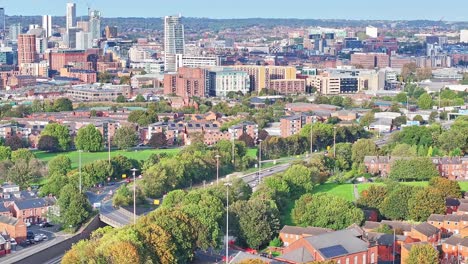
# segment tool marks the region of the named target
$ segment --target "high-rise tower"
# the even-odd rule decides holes
[[[42,27],[45,31],[45,37],[47,37],[48,38],[52,36],[52,16],[50,15],[44,15],[42,18]]]
[[[177,69],[177,59],[176,61],[177,54],[184,54],[184,26],[180,23],[181,16],[166,16],[164,19],[164,39],[165,61],[165,72],[175,72]]]
[[[76,4],[74,3],[67,3],[66,14],[66,26],[67,32],[69,28],[76,27]]]

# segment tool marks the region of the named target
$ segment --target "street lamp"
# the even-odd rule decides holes
[[[311,124],[310,135],[310,154],[312,157],[313,151],[313,125],[316,121],[316,117],[314,115],[313,120]]]
[[[259,139],[259,156],[258,171],[258,183],[260,183],[261,166],[261,156],[262,158],[261,150],[262,152],[261,145],[262,141],[263,140]]]
[[[79,156],[79,190],[81,194],[82,192],[82,176],[81,169],[82,165],[81,154],[83,151],[84,150],[78,150]]]
[[[409,113],[409,96],[408,95],[406,96],[407,102],[407,117]]]
[[[219,159],[221,156],[219,155],[217,155],[215,156],[217,164],[217,169],[216,174],[217,184],[219,184]]]
[[[337,127],[335,126],[333,127],[334,131],[334,136],[333,155],[335,159],[336,157],[336,129]]]
[[[226,264],[230,263],[229,262],[229,235],[228,231],[229,227],[229,187],[233,184],[229,182],[228,182],[224,184],[226,187],[226,201],[227,199],[226,208],[226,246]]]
[[[234,167],[235,167],[235,140],[234,136],[231,137],[232,147],[232,160],[231,160]]]
[[[138,169],[134,168],[130,170],[133,172],[133,198],[134,220],[134,224],[136,224],[136,179],[135,175],[137,170],[138,172]]]

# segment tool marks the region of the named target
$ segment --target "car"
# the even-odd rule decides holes
[[[53,225],[48,222],[43,222],[38,225],[43,228],[52,227]]]
[[[18,244],[14,238],[10,238],[10,242],[11,246],[16,246]]]
[[[26,227],[30,227],[31,225],[31,223],[29,222],[27,222],[25,223]]]
[[[39,236],[42,237],[43,240],[47,240],[48,238],[45,234],[41,233],[40,232]]]
[[[32,231],[28,231],[27,234],[27,239],[33,239],[35,235],[34,234]]]
[[[115,182],[112,181],[107,184],[110,186],[116,185],[115,184]]]
[[[38,234],[34,236],[34,240],[35,242],[39,242],[43,240],[43,237],[40,235]]]

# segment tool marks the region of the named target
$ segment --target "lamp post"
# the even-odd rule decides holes
[[[217,184],[219,184],[219,159],[221,156],[219,155],[217,155],[215,156],[217,165],[216,164],[217,168],[216,173]]]
[[[313,152],[313,125],[316,121],[316,117],[314,115],[313,120],[311,124],[310,135],[310,156],[312,156]]]
[[[335,159],[336,157],[336,129],[337,127],[335,126],[333,127],[334,131],[334,136],[333,151],[333,155]]]
[[[258,171],[258,183],[260,183],[261,165],[261,161],[262,153],[261,155],[262,151],[261,146],[262,141],[263,140],[259,139],[259,156]]]
[[[134,224],[136,224],[136,180],[135,182],[136,178],[135,175],[137,170],[139,169],[134,168],[130,170],[133,172],[133,201],[134,217]]]
[[[409,113],[409,96],[408,95],[406,96],[407,102],[407,117]]]
[[[81,194],[82,192],[82,175],[81,170],[82,164],[81,153],[84,151],[82,150],[78,150],[79,156],[79,190]]]
[[[231,137],[232,147],[232,160],[231,160],[234,167],[235,167],[235,140],[234,136]]]
[[[228,182],[224,184],[226,187],[226,201],[227,199],[226,208],[226,240],[225,244],[226,248],[226,264],[230,263],[229,262],[229,231],[228,233],[229,225],[229,187],[233,184],[229,182]]]

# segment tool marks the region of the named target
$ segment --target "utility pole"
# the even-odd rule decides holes
[[[235,140],[234,136],[231,137],[232,145],[232,158],[231,160],[234,167],[235,167]]]
[[[108,144],[108,159],[110,165],[111,162],[111,148],[109,130],[109,126],[107,130]]]
[[[263,140],[259,139],[259,156],[258,171],[258,183],[260,183],[261,177],[260,178],[261,170],[261,160],[262,156],[261,152],[262,154],[261,145],[262,141]]]
[[[217,167],[216,176],[217,182],[217,186],[219,183],[219,159],[221,156],[219,155],[217,155],[215,156],[217,165],[216,165]]]
[[[133,201],[134,217],[134,224],[136,224],[136,217],[137,219],[136,214],[136,176],[135,178],[136,171],[139,171],[135,168],[131,169],[131,170],[133,173]]]
[[[225,241],[226,251],[226,264],[230,263],[229,262],[229,231],[228,233],[229,225],[229,188],[232,184],[229,182],[228,182],[224,184],[226,187],[226,198],[227,202],[226,209],[226,243]]]
[[[79,156],[79,190],[81,194],[82,192],[82,175],[81,171],[82,163],[81,155],[83,151],[82,150],[78,150]]]
[[[334,136],[333,151],[333,155],[335,159],[336,157],[336,126],[333,127],[334,131]]]

